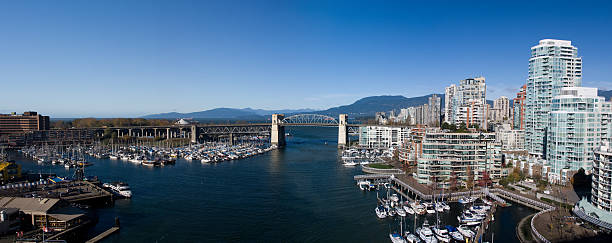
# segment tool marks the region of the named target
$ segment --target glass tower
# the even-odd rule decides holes
[[[529,153],[546,159],[546,136],[552,99],[560,93],[560,89],[564,87],[576,87],[581,85],[582,71],[582,59],[578,55],[577,48],[571,45],[571,41],[548,39],[544,39],[539,42],[539,44],[531,48],[531,56],[529,60],[529,70],[527,84],[527,92],[525,112],[525,146]]]

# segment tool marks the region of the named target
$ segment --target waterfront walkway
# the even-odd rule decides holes
[[[95,243],[100,241],[118,231],[121,228],[114,226],[116,227],[112,227],[104,232],[91,239],[85,242],[88,243]]]

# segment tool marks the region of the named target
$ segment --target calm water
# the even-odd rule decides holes
[[[289,242],[389,242],[388,233],[399,227],[399,222],[393,219],[378,220],[373,210],[376,204],[376,192],[363,192],[355,186],[354,175],[362,174],[359,168],[346,168],[337,161],[338,151],[336,147],[337,128],[290,128],[294,136],[289,138],[287,148],[248,159],[217,164],[204,164],[179,160],[176,165],[160,168],[149,168],[122,161],[102,160],[90,160],[96,164],[87,168],[86,174],[96,175],[103,181],[121,180],[130,183],[134,197],[129,200],[118,200],[113,208],[97,209],[100,220],[91,234],[103,231],[112,225],[117,215],[121,221],[121,232],[108,238],[105,242],[224,242],[228,241]],[[495,242],[516,242],[515,226],[521,218],[534,212],[525,208],[515,206],[497,211],[495,225]],[[73,173],[58,166],[39,167],[35,162],[21,160],[25,170],[54,172],[61,176]],[[456,224],[459,205],[451,213],[441,215],[446,224]],[[412,232],[413,218],[408,217],[406,223]],[[430,223],[434,223],[434,216],[428,218]],[[418,223],[422,222],[423,217],[419,217]]]

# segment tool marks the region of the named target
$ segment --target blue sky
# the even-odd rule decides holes
[[[409,97],[443,92],[445,86],[465,78],[482,75],[487,78],[489,100],[504,95],[512,99],[527,77],[529,48],[543,38],[571,39],[583,58],[584,68],[583,86],[612,89],[612,4],[607,2],[579,1],[525,2],[503,1],[480,2],[466,1],[235,1],[224,1],[3,1],[0,5],[0,79],[1,85],[0,112],[33,110],[56,117],[122,117],[174,111],[188,112],[220,107],[276,109],[299,108],[321,109],[351,103],[360,98],[375,95],[403,95]]]

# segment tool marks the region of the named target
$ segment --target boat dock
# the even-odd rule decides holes
[[[487,212],[487,216],[478,229],[478,230],[474,239],[473,238],[473,242],[485,242],[485,240],[481,239],[488,228],[493,219],[493,215],[495,214],[496,210],[496,206],[492,206],[491,208],[492,209]]]
[[[355,175],[354,180],[369,180],[388,181],[396,192],[406,198],[418,200],[430,200],[443,197],[449,201],[455,201],[462,197],[471,195],[474,196],[485,195],[490,197],[502,206],[507,205],[506,200],[509,200],[540,211],[554,208],[554,206],[537,199],[535,196],[520,194],[500,188],[496,188],[490,189],[486,188],[472,191],[457,192],[449,193],[434,193],[436,194],[426,193],[433,191],[427,186],[419,183],[411,176],[405,175],[377,174]]]
[[[88,243],[96,243],[102,240],[116,232],[119,231],[120,227],[116,226],[114,226],[98,235],[95,237],[85,242]]]

